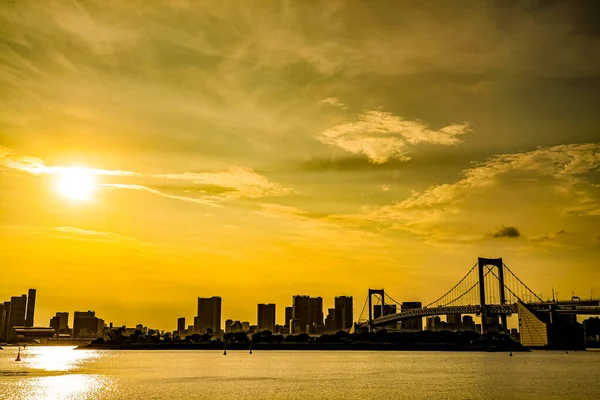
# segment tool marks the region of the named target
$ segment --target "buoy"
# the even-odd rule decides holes
[[[250,349],[249,354],[252,354],[252,349]]]
[[[15,360],[16,361],[21,361],[20,352],[20,348],[19,346],[18,354]]]
[[[511,356],[512,358],[513,354],[512,351],[510,351],[509,356]]]
[[[227,352],[225,347],[223,355],[227,355]]]

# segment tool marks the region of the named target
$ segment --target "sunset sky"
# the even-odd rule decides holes
[[[93,310],[107,322],[175,329],[177,316],[194,317],[197,296],[223,296],[223,317],[256,322],[256,303],[276,302],[278,324],[294,293],[322,296],[326,307],[333,307],[333,295],[353,295],[357,317],[370,287],[383,288],[396,300],[428,302],[450,289],[482,257],[499,257],[536,292],[550,298],[553,285],[560,297],[600,295],[600,35],[598,2],[370,1],[84,1],[4,1],[0,6],[0,300],[38,288],[36,325],[45,327],[55,311]]]

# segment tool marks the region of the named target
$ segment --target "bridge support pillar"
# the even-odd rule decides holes
[[[488,309],[486,303],[485,281],[484,281],[486,269],[486,266],[493,266],[497,268],[498,274],[499,293],[501,306],[506,303],[505,294],[504,275],[504,271],[502,258],[492,259],[479,257],[478,260],[479,286],[482,327],[482,333],[488,332],[487,331],[486,317],[489,316]],[[501,331],[507,331],[507,315],[501,315]]]
[[[383,288],[381,289],[369,289],[368,294],[369,317],[368,325],[370,333],[373,329],[373,307],[372,296],[375,295],[379,295],[381,299],[382,314],[383,316],[383,311],[385,308],[385,293]]]

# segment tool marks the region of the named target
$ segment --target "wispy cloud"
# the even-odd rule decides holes
[[[346,110],[347,106],[342,102],[338,99],[334,97],[329,97],[319,101],[320,104],[330,105],[334,107],[338,108],[342,110]]]
[[[177,200],[215,206],[219,206],[219,202],[230,199],[251,199],[282,196],[293,193],[293,189],[270,181],[269,179],[247,167],[232,167],[223,171],[203,172],[199,173],[191,172],[164,174],[146,174],[129,171],[99,169],[89,168],[89,173],[100,176],[136,178],[145,182],[135,183],[107,182],[98,184],[99,187],[118,189],[126,189],[142,191]],[[56,166],[48,166],[39,158],[23,156],[5,147],[0,147],[0,165],[6,169],[12,169],[38,175],[40,174],[59,175],[70,167]],[[171,188],[182,192],[193,193],[197,196],[172,194],[156,188],[165,182],[169,183]],[[177,188],[181,182],[185,182],[185,188]],[[208,190],[212,187],[220,188],[220,190]]]
[[[405,161],[411,159],[407,154],[411,145],[422,143],[445,145],[454,145],[461,141],[460,136],[470,131],[470,127],[466,124],[452,124],[437,130],[430,129],[426,124],[420,121],[405,120],[388,112],[374,110],[361,113],[357,122],[341,124],[323,131],[316,138],[323,143],[339,147],[351,153],[366,155],[372,163],[381,164],[393,158]]]

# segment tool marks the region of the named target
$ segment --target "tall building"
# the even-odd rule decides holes
[[[241,322],[242,327],[242,331],[247,332],[249,331],[250,323],[248,321],[245,321]]]
[[[411,318],[401,321],[401,329],[406,330],[423,331],[423,320],[420,316],[415,318]],[[422,302],[401,302],[401,312],[403,312],[412,309],[417,309],[422,308]]]
[[[462,318],[461,314],[448,314],[447,316],[446,314],[447,324],[447,329],[451,331],[458,331],[462,330]]]
[[[33,327],[34,323],[35,304],[36,300],[36,289],[31,288],[28,291],[26,311],[25,326],[29,327]]]
[[[292,305],[293,303],[293,316],[292,318],[294,321],[293,327],[290,327],[291,331],[289,332],[295,334],[305,332],[306,328],[309,324],[309,301],[310,297],[302,295],[297,295],[293,297]]]
[[[99,327],[99,319],[95,315],[95,311],[74,311],[73,330],[73,338],[93,337],[97,335],[100,330]],[[102,327],[104,324],[102,320]]]
[[[50,320],[50,327],[54,329],[58,335],[60,333],[65,333],[69,330],[68,325],[68,312],[57,312],[54,317]]]
[[[3,302],[5,303],[0,304],[0,339],[6,340],[6,333],[8,322],[8,316],[10,308],[10,302],[8,301]]]
[[[352,328],[353,320],[353,298],[350,296],[338,296],[334,298],[335,316],[335,331],[343,330],[347,330]]]
[[[258,304],[258,309],[257,324],[259,332],[260,331],[268,330],[274,333],[275,327],[276,304]]]
[[[323,326],[324,321],[323,308],[323,302],[322,297],[311,297],[309,300],[309,317],[308,326]]]
[[[289,328],[290,324],[290,320],[293,319],[293,307],[289,306],[290,307],[285,307],[285,314],[284,327],[285,327]]]
[[[337,332],[338,331],[336,322],[335,317],[336,308],[330,308],[329,307],[327,316],[325,319],[325,333],[332,334]]]
[[[222,301],[221,297],[213,296],[214,297],[206,298],[198,297],[198,309],[197,318],[195,321],[195,331],[199,333],[204,333],[210,328],[215,335],[221,332],[221,309]]]
[[[186,324],[185,317],[179,317],[177,321],[177,331],[180,336],[184,333],[186,326]]]
[[[225,322],[225,332],[231,332],[232,330],[232,326],[234,321],[231,319],[227,319]]]
[[[462,329],[466,331],[476,331],[475,324],[473,317],[469,315],[464,315],[462,321]]]
[[[22,296],[15,296],[11,297],[9,310],[8,317],[8,323],[6,327],[6,337],[11,338],[13,334],[13,328],[17,326],[25,326],[25,322],[27,302],[27,297],[24,293]]]

